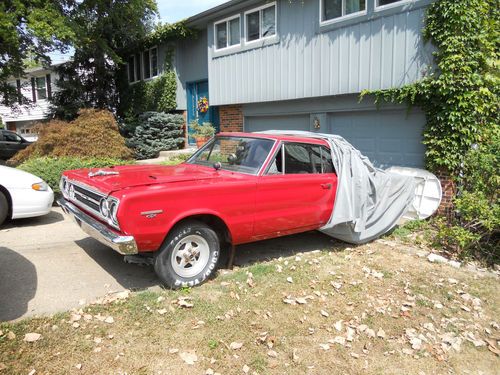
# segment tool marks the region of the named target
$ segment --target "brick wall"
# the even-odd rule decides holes
[[[223,106],[219,107],[220,127],[221,132],[243,132],[243,113],[241,105],[230,105],[228,106]]]
[[[449,216],[452,212],[453,206],[452,201],[456,193],[456,184],[451,178],[448,172],[444,171],[440,171],[436,173],[437,178],[440,180],[442,189],[442,199],[441,204],[438,210],[438,215],[442,215]]]

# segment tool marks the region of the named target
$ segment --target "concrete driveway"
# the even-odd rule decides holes
[[[125,263],[123,257],[83,233],[76,224],[63,215],[60,208],[53,208],[52,212],[44,217],[18,220],[9,223],[0,230],[0,321],[7,321],[29,316],[39,316],[64,311],[92,301],[109,293],[126,289],[141,290],[161,287],[152,267]],[[239,246],[235,260],[235,265],[244,265],[280,256],[288,256],[298,252],[304,252],[332,247],[334,240],[317,232],[310,232],[304,234]]]

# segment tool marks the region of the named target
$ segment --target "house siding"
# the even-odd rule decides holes
[[[174,69],[176,73],[177,81],[177,86],[176,97],[178,110],[187,110],[187,83],[208,80],[207,31],[201,31],[197,38],[179,42],[175,46],[173,61]],[[165,52],[163,55],[167,52],[166,47],[164,47]]]
[[[291,2],[284,0],[277,2],[278,20],[278,36],[275,43],[266,42],[264,46],[255,48],[243,48],[237,52],[220,56],[214,50],[213,22],[208,24],[210,98],[213,105],[220,105],[274,101],[358,93],[364,89],[381,89],[401,86],[419,79],[424,75],[431,60],[431,48],[424,46],[421,35],[426,1],[418,1],[386,13],[373,12],[373,0],[367,1],[370,17],[360,17],[361,21],[354,20],[349,24],[337,27],[333,25],[319,26],[319,0],[312,0]],[[242,22],[242,35],[244,35],[244,22]]]

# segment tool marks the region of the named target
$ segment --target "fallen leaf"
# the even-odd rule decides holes
[[[384,339],[386,336],[385,332],[384,330],[380,328],[377,333],[377,337]]]
[[[328,344],[319,344],[320,349],[321,349],[326,351],[330,349],[330,345]]]
[[[242,370],[246,375],[250,370],[249,366],[245,365],[244,365],[242,369]]]
[[[356,359],[360,358],[359,357],[359,354],[357,354],[353,352],[350,353],[351,357],[352,357]]]
[[[342,320],[340,320],[334,323],[334,328],[339,332],[341,332],[343,327]]]
[[[294,300],[299,304],[307,304],[307,300],[305,298],[299,297]]]
[[[196,354],[192,352],[183,352],[179,354],[179,355],[184,362],[189,365],[194,365],[195,362],[197,362],[198,358]]]
[[[278,353],[277,352],[273,350],[269,350],[267,353],[268,356],[272,358],[276,358],[278,357]]]
[[[162,309],[157,310],[158,314],[163,315],[167,313],[168,311],[168,310],[164,308]]]
[[[35,333],[27,333],[24,338],[23,341],[28,342],[34,342],[40,339],[41,338],[41,334]]]
[[[195,305],[193,304],[188,302],[184,299],[179,299],[177,303],[180,307],[187,308],[191,308]]]
[[[114,323],[114,318],[111,316],[109,316],[105,318],[104,321],[105,323],[112,324]]]
[[[170,353],[168,354],[174,354],[179,352],[179,349],[175,348],[170,348],[168,352]]]
[[[292,277],[287,277],[286,281],[289,283],[293,283],[293,281]]]
[[[234,350],[238,350],[242,348],[243,344],[242,342],[232,342],[230,345],[230,349]]]
[[[329,342],[334,344],[338,344],[342,346],[345,346],[346,342],[346,340],[345,338],[340,336],[336,336],[334,339],[330,340],[329,341]]]
[[[7,338],[10,340],[14,340],[16,337],[16,335],[11,331],[10,330],[7,334]]]
[[[323,317],[328,317],[329,316],[328,312],[327,312],[323,310],[320,311],[320,312]]]
[[[82,366],[82,364],[77,364],[75,365],[76,369],[81,370]]]

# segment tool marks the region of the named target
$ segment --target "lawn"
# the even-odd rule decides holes
[[[34,370],[39,374],[246,374],[379,374],[498,373],[499,308],[498,275],[488,271],[431,263],[427,259],[425,246],[403,243],[393,237],[358,247],[350,247],[334,242],[330,248],[261,262],[231,271],[223,270],[214,280],[197,288],[173,291],[123,293],[111,296],[80,309],[50,317],[29,319],[0,326],[0,374],[27,374]]]

